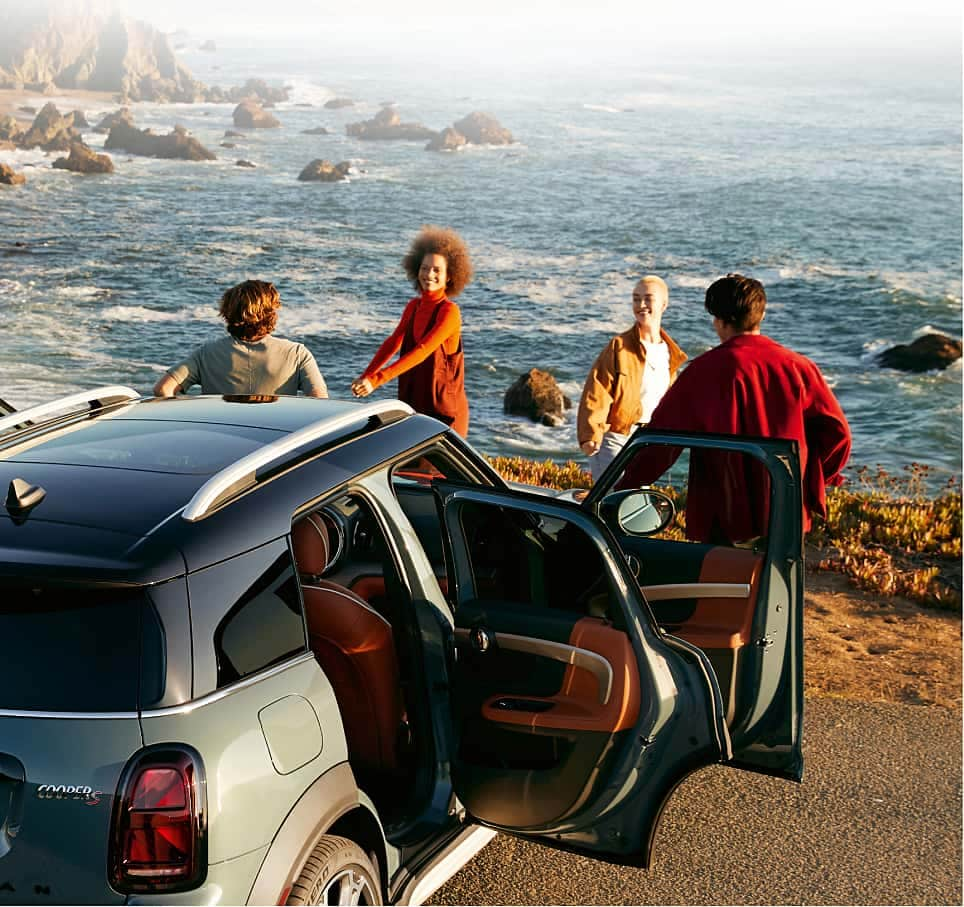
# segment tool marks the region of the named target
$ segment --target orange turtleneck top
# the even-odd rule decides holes
[[[447,355],[453,355],[458,349],[460,340],[461,318],[459,307],[446,298],[444,290],[433,293],[423,293],[408,302],[397,326],[390,336],[381,344],[362,376],[371,381],[376,388],[406,372],[425,360],[440,346]],[[388,367],[383,368],[386,362],[400,350],[409,324],[412,320],[416,345]],[[431,324],[437,309],[438,317]]]

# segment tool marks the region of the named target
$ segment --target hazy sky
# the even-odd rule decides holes
[[[924,48],[933,41],[945,47],[961,46],[960,5],[952,0],[879,0],[875,2],[840,0],[694,0],[457,0],[437,4],[407,3],[402,0],[279,0],[251,2],[244,0],[119,0],[131,13],[167,30],[181,27],[195,34],[226,35],[259,34],[270,38],[318,35],[394,35],[399,41],[414,42],[430,53],[434,44],[445,42],[448,46],[498,49],[502,45],[524,48],[527,43],[564,42],[576,47],[609,43],[631,53],[633,47],[641,57],[668,45],[716,45],[733,41],[732,52],[740,55],[746,48],[744,42],[793,47],[809,45],[884,47],[912,43]]]

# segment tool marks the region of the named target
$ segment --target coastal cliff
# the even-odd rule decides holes
[[[18,89],[26,87],[47,92],[57,89],[82,89],[117,92],[125,100],[196,102],[205,98],[207,91],[176,58],[166,36],[149,24],[123,18],[110,0],[50,0],[25,7],[0,9],[0,87]]]

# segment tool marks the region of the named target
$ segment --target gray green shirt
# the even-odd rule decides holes
[[[296,395],[299,390],[309,395],[313,390],[327,397],[327,387],[314,358],[304,345],[272,336],[251,343],[242,341],[229,335],[208,342],[197,348],[182,362],[168,370],[168,374],[185,390],[199,383],[203,394]]]

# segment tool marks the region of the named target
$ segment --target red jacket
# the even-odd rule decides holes
[[[815,363],[763,335],[740,334],[693,360],[667,392],[652,416],[648,428],[693,432],[704,432],[797,440],[800,452],[804,532],[810,529],[812,512],[826,516],[825,486],[842,483],[840,473],[850,454],[851,435],[844,413]],[[708,542],[722,536],[733,542],[766,533],[766,472],[744,463],[742,458],[723,454],[691,455],[690,479],[687,496],[687,537]],[[633,459],[618,486],[633,487],[655,481],[675,457],[641,456]]]

